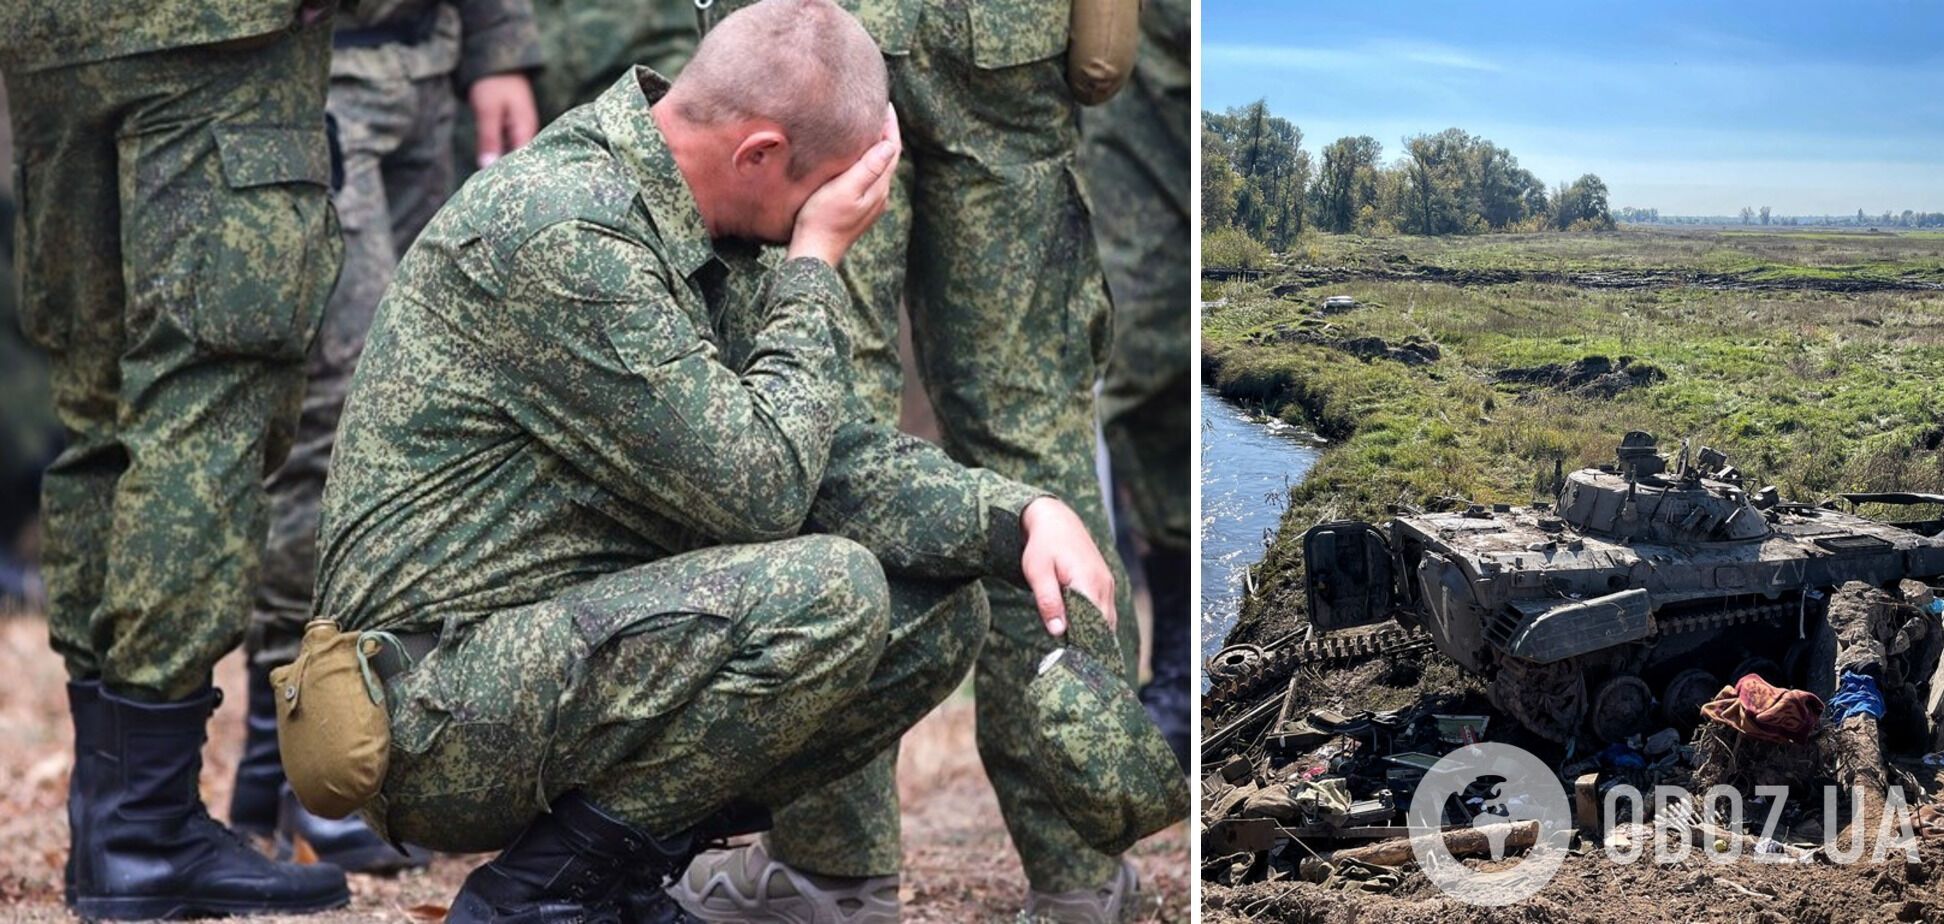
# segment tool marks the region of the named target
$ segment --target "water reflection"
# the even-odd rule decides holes
[[[1256,416],[1205,387],[1201,396],[1202,456],[1201,462],[1202,518],[1201,528],[1203,577],[1201,596],[1201,635],[1204,660],[1219,650],[1240,609],[1247,568],[1260,560],[1287,504],[1287,490],[1306,476],[1318,456],[1320,443],[1313,434],[1275,419]]]

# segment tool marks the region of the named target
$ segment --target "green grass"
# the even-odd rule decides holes
[[[1626,430],[1648,429],[1670,450],[1684,438],[1723,450],[1758,484],[1777,484],[1785,497],[1814,501],[1850,489],[1944,491],[1944,292],[1725,291],[1690,288],[1600,290],[1534,283],[1463,287],[1438,283],[1382,281],[1300,288],[1276,298],[1273,280],[1254,286],[1227,284],[1212,294],[1229,302],[1203,313],[1205,378],[1222,392],[1318,430],[1333,442],[1307,480],[1292,491],[1291,506],[1258,574],[1259,592],[1244,611],[1242,636],[1288,626],[1301,596],[1297,539],[1313,523],[1342,516],[1380,521],[1398,506],[1422,506],[1449,495],[1490,503],[1540,500],[1557,460],[1569,470],[1609,460]],[[1694,233],[1627,232],[1623,234],[1498,236],[1460,240],[1319,238],[1303,245],[1353,260],[1397,253],[1418,264],[1548,267],[1556,261],[1678,270],[1733,259],[1767,260],[1757,272],[1850,274],[1936,272],[1936,261],[1902,235],[1843,235],[1847,264],[1812,242],[1762,240],[1754,249],[1737,249]],[[1497,370],[1574,361],[1594,354],[1651,363],[1665,379],[1603,401],[1539,387],[1494,384]],[[1356,296],[1366,307],[1326,319],[1332,336],[1426,337],[1442,346],[1442,359],[1418,368],[1383,360],[1366,361],[1329,347],[1276,339],[1300,323],[1322,296],[1341,292]],[[1780,249],[1797,250],[1790,263],[1776,260]]]

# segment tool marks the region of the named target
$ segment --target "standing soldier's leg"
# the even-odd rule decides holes
[[[50,273],[42,317],[62,319],[61,400],[76,442],[48,487],[57,526],[49,537],[63,598],[54,635],[82,687],[97,675],[99,688],[75,696],[78,751],[70,802],[72,904],[86,917],[148,917],[318,909],[348,900],[341,872],[269,862],[210,821],[195,791],[207,721],[217,698],[208,683],[214,663],[243,637],[265,524],[261,478],[287,453],[305,353],[338,259],[321,123],[328,24],[224,45],[172,50],[28,74],[8,74],[18,113],[33,112],[20,136],[39,209],[67,208],[110,183],[109,225],[91,247],[119,241],[109,287],[82,285],[70,275],[94,261],[30,245],[35,272]],[[49,223],[38,212],[25,223],[30,232]],[[78,330],[84,321],[119,329]],[[91,613],[71,608],[93,596]]]
[[[911,167],[903,164],[884,213],[875,225],[849,250],[838,270],[851,296],[850,309],[835,325],[849,343],[848,373],[853,391],[876,422],[897,426],[902,408],[903,375],[899,344],[899,313],[905,294],[905,270],[911,219]]]
[[[1060,3],[1031,8],[1043,22],[1020,23],[1015,9],[989,10],[977,4],[945,4],[924,10],[909,54],[889,59],[893,94],[914,166],[912,225],[904,291],[911,314],[920,375],[936,409],[946,448],[958,459],[1055,492],[1079,511],[1118,572],[1095,471],[1093,390],[1109,345],[1110,308],[1072,164],[1078,137],[1063,69],[1067,7]],[[991,580],[992,629],[979,660],[977,698],[980,750],[1030,879],[1041,894],[1088,890],[1119,880],[1121,863],[1092,849],[1067,825],[1038,785],[1027,747],[1030,732],[1009,707],[1043,655],[1058,645],[1045,631],[1029,594]],[[789,869],[837,879],[812,881],[827,897],[859,889],[897,869],[896,790],[887,764],[806,797],[778,818],[771,840],[775,859]],[[1119,655],[1132,677],[1139,628],[1131,617],[1120,624]],[[1131,615],[1123,574],[1118,610]],[[1002,25],[988,17],[1014,16]]]
[[[1082,164],[1104,267],[1115,302],[1115,347],[1103,393],[1104,428],[1117,490],[1124,490],[1134,527],[1145,546],[1142,562],[1152,605],[1151,679],[1140,695],[1186,769],[1193,705],[1191,678],[1193,607],[1190,602],[1192,390],[1190,372],[1190,270],[1185,242],[1190,241],[1188,11],[1185,3],[1150,2],[1143,8],[1143,44],[1132,80],[1112,101],[1082,114]]]
[[[1058,493],[1086,519],[1100,549],[1114,549],[1094,465],[1096,419],[1093,394],[1111,341],[1111,311],[1073,161],[1077,140],[1071,96],[1064,79],[1065,4],[1036,11],[1046,22],[1020,24],[1020,10],[970,4],[956,17],[926,14],[908,72],[897,77],[901,108],[919,138],[909,290],[920,374],[938,412],[946,446],[955,458]],[[1028,743],[1032,732],[1015,706],[1041,658],[1060,643],[1046,633],[1028,593],[988,581],[994,623],[975,672],[979,748],[1034,892],[1043,897],[1121,884],[1121,862],[1092,849],[1063,819],[1039,782]],[[1132,681],[1138,628],[1120,575],[1120,655]]]
[[[231,823],[240,829],[276,836],[279,856],[289,856],[301,837],[323,861],[351,871],[382,871],[425,863],[423,852],[401,853],[374,836],[357,818],[329,822],[306,811],[286,788],[276,735],[276,711],[268,671],[293,659],[310,611],[316,567],[316,536],[325,477],[345,396],[375,310],[399,258],[447,196],[452,182],[451,135],[455,99],[448,76],[410,81],[373,67],[333,77],[328,103],[343,156],[343,184],[332,196],[344,230],[345,258],[318,337],[307,358],[307,388],[292,455],[266,483],[272,508],[269,539],[250,637],[250,705],[247,736],[231,804]]]

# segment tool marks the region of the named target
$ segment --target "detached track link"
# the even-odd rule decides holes
[[[1222,707],[1252,700],[1306,665],[1351,662],[1435,647],[1429,634],[1421,630],[1390,626],[1378,630],[1327,634],[1299,643],[1285,643],[1264,652],[1259,662],[1247,669],[1213,683],[1205,699]],[[1656,619],[1653,639],[1691,632],[1714,630],[1771,619],[1778,619],[1796,615],[1800,604],[1796,602],[1782,602]]]
[[[1357,661],[1433,647],[1430,636],[1421,630],[1392,626],[1373,631],[1346,632],[1323,635],[1300,643],[1287,643],[1264,652],[1259,663],[1246,670],[1215,682],[1206,697],[1211,702],[1223,705],[1247,701],[1273,686],[1286,681],[1289,676],[1302,667],[1317,664]]]

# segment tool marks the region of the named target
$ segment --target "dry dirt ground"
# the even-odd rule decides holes
[[[904,810],[904,920],[912,923],[1015,920],[1025,882],[975,751],[971,700],[960,696],[944,704],[910,733],[902,750],[899,779]],[[59,900],[66,839],[63,801],[71,755],[61,665],[47,648],[44,624],[33,618],[0,618],[0,921],[72,921]],[[479,857],[440,857],[428,871],[387,879],[353,876],[354,903],[345,911],[294,920],[338,924],[427,920],[417,906],[444,904]],[[1132,854],[1141,874],[1145,902],[1137,920],[1149,922],[1188,921],[1189,882],[1186,826],[1178,825],[1139,844]],[[234,655],[219,667],[217,679],[227,698],[212,724],[213,739],[206,752],[202,788],[206,800],[219,815],[224,811],[241,738],[243,671]]]

